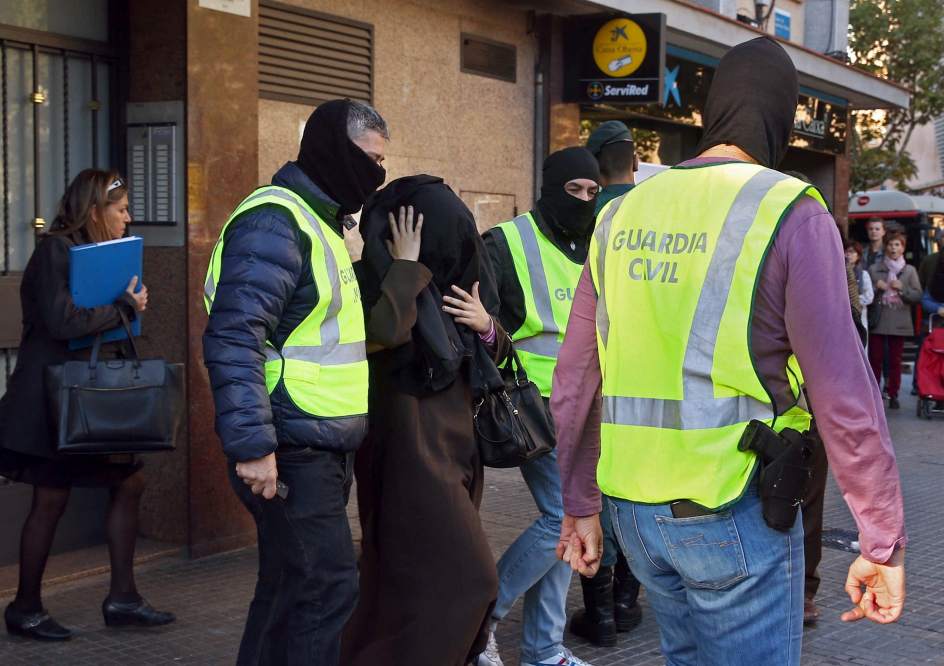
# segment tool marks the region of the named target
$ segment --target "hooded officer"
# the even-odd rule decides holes
[[[533,209],[486,232],[484,239],[495,271],[500,302],[499,323],[510,333],[525,371],[547,401],[551,393],[551,381],[558,352],[564,336],[574,292],[587,255],[595,217],[595,198],[599,190],[600,175],[596,159],[586,148],[572,147],[551,154],[544,162],[541,195]],[[562,493],[554,452],[525,464],[521,470],[542,515],[512,544],[498,563],[500,589],[492,621],[497,622],[506,615],[517,598],[534,588],[525,598],[521,664],[552,663],[573,666],[585,664],[563,647],[566,596],[572,572],[556,558],[555,550],[562,511]],[[499,665],[494,636],[490,636],[490,649],[478,657],[477,666]]]
[[[273,177],[271,185],[258,188],[239,204],[223,227],[211,255],[203,297],[210,317],[204,336],[204,355],[216,406],[216,430],[228,458],[232,487],[258,523],[260,572],[236,663],[294,664],[318,654],[318,663],[328,666],[339,663],[340,633],[353,609],[357,594],[357,573],[350,531],[344,508],[350,481],[352,455],[366,434],[368,377],[363,316],[358,285],[343,233],[348,218],[386,178],[382,164],[388,132],[385,122],[372,107],[345,99],[320,105],[307,121],[297,161],[285,164]]]

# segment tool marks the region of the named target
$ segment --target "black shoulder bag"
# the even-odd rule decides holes
[[[155,452],[175,449],[174,437],[183,408],[184,376],[182,364],[169,364],[161,359],[141,360],[127,319],[122,311],[121,316],[132,352],[131,359],[100,360],[101,334],[96,336],[89,361],[70,361],[45,368],[45,384],[58,454],[107,454]]]
[[[473,406],[473,418],[474,430],[482,462],[486,467],[503,468],[516,467],[548,453],[556,446],[554,427],[539,390],[529,379],[513,347],[511,349],[507,366],[499,371],[483,344],[477,342],[475,364],[482,382],[477,388]]]

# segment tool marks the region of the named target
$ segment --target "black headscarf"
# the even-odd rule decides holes
[[[379,165],[348,137],[347,124],[350,101],[345,99],[326,102],[317,107],[306,123],[296,163],[314,183],[339,204],[339,217],[356,212],[373,192],[385,181],[386,170]]]
[[[698,154],[719,144],[732,144],[740,148],[762,165],[773,168],[779,165],[786,151],[793,128],[798,99],[798,79],[796,69],[789,56],[780,44],[768,37],[759,37],[733,47],[722,58],[714,75],[703,115],[704,134],[697,150]]]
[[[380,297],[380,286],[393,260],[385,244],[391,237],[387,215],[403,206],[413,206],[415,212],[424,216],[419,261],[432,272],[432,281],[417,297],[418,316],[412,332],[412,342],[396,350],[396,380],[403,391],[418,395],[441,390],[451,385],[457,376],[463,359],[471,357],[477,343],[477,335],[466,327],[455,324],[452,316],[442,312],[443,294],[453,295],[451,286],[456,285],[470,293],[475,282],[479,283],[480,297],[487,311],[496,317],[499,306],[496,284],[485,248],[471,212],[440,177],[418,175],[395,180],[374,194],[366,203],[360,225],[364,242],[361,290],[365,307],[368,311]]]
[[[592,153],[584,147],[571,147],[553,153],[544,160],[542,178],[541,195],[537,202],[537,206],[544,220],[564,237],[571,239],[587,237],[592,231],[594,222],[595,200],[584,201],[566,192],[564,185],[571,180],[584,178],[600,183],[599,166]]]

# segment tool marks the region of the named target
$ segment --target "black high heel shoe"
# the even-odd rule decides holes
[[[72,631],[62,626],[51,617],[45,610],[30,613],[26,613],[16,610],[11,603],[6,607],[4,615],[7,631],[12,635],[47,641],[62,641],[69,640],[72,636]]]
[[[168,612],[157,611],[141,597],[138,601],[128,603],[111,601],[107,597],[102,603],[102,611],[105,624],[110,627],[123,626],[130,626],[149,627],[165,625],[175,621],[175,615]]]

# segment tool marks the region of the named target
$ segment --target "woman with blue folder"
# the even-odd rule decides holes
[[[174,615],[154,610],[137,592],[133,574],[133,558],[137,533],[138,506],[145,483],[138,463],[126,459],[118,463],[106,456],[65,457],[56,454],[52,416],[47,409],[44,388],[44,367],[87,356],[88,351],[70,351],[68,341],[121,327],[123,312],[130,321],[147,307],[147,290],[133,278],[124,293],[112,304],[89,308],[75,306],[69,284],[71,247],[123,238],[130,219],[126,184],[117,172],[88,169],[81,172],[67,188],[49,233],[39,242],[25,270],[21,287],[23,331],[16,364],[5,395],[0,400],[0,475],[34,486],[32,505],[21,532],[19,582],[16,596],[3,616],[9,633],[41,640],[67,640],[73,633],[56,622],[43,608],[40,594],[42,577],[57,526],[73,486],[110,488],[110,502],[106,521],[111,570],[111,588],[101,608],[107,625],[157,626],[174,621]]]

